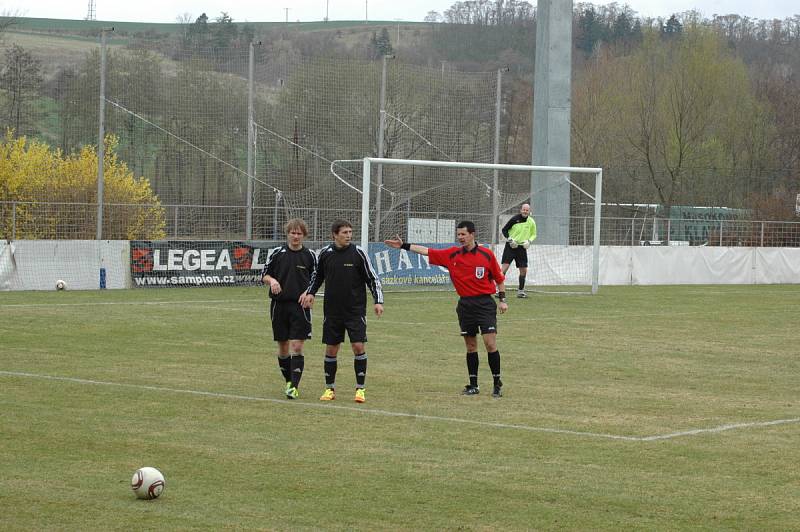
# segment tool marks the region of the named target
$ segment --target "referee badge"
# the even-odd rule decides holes
[[[483,279],[485,275],[485,267],[480,266],[475,268],[475,275],[477,279]]]

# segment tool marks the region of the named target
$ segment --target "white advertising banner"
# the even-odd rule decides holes
[[[84,290],[101,288],[101,268],[104,272],[106,288],[125,288],[130,286],[129,249],[129,241],[59,240],[20,240],[10,244],[5,241],[0,241],[0,290],[54,290],[57,280],[64,280],[68,289]]]
[[[749,284],[753,282],[753,248],[646,246],[631,248],[632,259],[631,264],[631,284],[640,285],[694,284]]]
[[[800,283],[800,248],[754,248],[754,283],[759,284],[789,284]]]

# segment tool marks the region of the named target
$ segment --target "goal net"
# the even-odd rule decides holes
[[[494,246],[495,255],[501,259],[506,240],[502,233],[503,226],[526,202],[532,205],[532,216],[537,226],[537,237],[527,251],[528,263],[525,288],[536,291],[564,293],[596,293],[598,289],[599,267],[600,213],[602,183],[602,168],[540,166],[376,158],[368,157],[360,161],[361,220],[359,234],[362,247],[368,248],[386,288],[424,286],[449,283],[447,275],[418,257],[404,256],[404,252],[383,247],[382,239],[398,234],[406,240],[435,247],[443,247],[454,244],[456,224],[467,219],[476,223],[479,243]],[[509,290],[517,286],[519,271],[515,263],[508,270],[506,283]]]

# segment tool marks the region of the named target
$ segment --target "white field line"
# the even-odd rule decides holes
[[[635,442],[650,442],[711,433],[719,433],[739,429],[800,423],[800,418],[795,418],[767,421],[729,424],[713,427],[648,436],[628,436],[553,428],[490,422],[459,418],[399,412],[363,407],[344,406],[327,403],[305,402],[301,400],[288,400],[204,391],[171,388],[165,387],[112,382],[0,370],[0,375],[15,377],[41,379],[79,384],[128,388],[235,400],[274,403],[287,406],[347,411],[383,416],[415,419],[427,421],[457,423],[493,428],[508,429],[526,431]]]
[[[687,436],[691,436],[703,434],[717,433],[739,429],[759,427],[768,427],[780,425],[800,423],[800,418],[785,419],[756,422],[748,422],[727,424],[715,427],[701,429],[697,429],[675,432],[666,434],[643,437],[639,438],[639,441],[655,441],[664,440]]]

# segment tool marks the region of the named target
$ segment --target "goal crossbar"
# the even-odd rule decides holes
[[[387,165],[474,169],[563,173],[579,173],[595,175],[594,217],[596,221],[593,228],[593,243],[592,294],[597,293],[599,282],[599,262],[600,220],[602,200],[602,168],[528,165],[441,161],[363,157],[362,190],[361,247],[368,250],[369,240],[369,222],[370,200],[371,168],[373,164]]]

